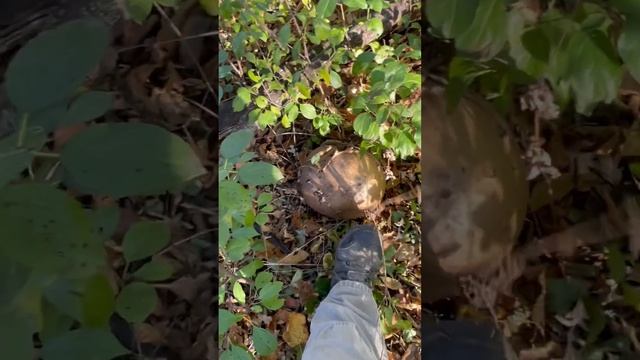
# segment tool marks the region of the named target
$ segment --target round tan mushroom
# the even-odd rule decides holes
[[[512,250],[523,223],[528,203],[528,186],[522,152],[509,134],[504,120],[487,101],[476,96],[464,96],[453,111],[448,111],[444,89],[439,87],[426,89],[423,99],[423,111],[426,120],[423,126],[424,142],[422,154],[424,167],[423,190],[423,201],[425,229],[423,235],[435,254],[442,269],[449,273],[462,274],[489,272],[497,267]]]
[[[363,153],[353,148],[341,149],[342,145],[331,141],[325,143],[311,153],[305,163],[299,170],[299,189],[306,203],[313,209],[319,213],[326,216],[339,219],[352,219],[364,216],[366,212],[377,209],[383,197],[385,184],[385,177],[378,162],[371,154]]]

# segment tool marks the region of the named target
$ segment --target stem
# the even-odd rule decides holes
[[[56,153],[51,153],[35,151],[31,153],[37,157],[48,158],[52,158],[56,159],[60,158],[60,154]]]
[[[29,116],[28,114],[24,114],[21,119],[20,124],[17,147],[20,148],[23,146],[26,135],[28,120]]]

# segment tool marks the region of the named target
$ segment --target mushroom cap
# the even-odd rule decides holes
[[[503,259],[510,254],[523,224],[528,202],[528,186],[522,152],[509,134],[505,120],[496,112],[488,101],[476,96],[464,96],[452,111],[448,110],[444,90],[440,87],[427,89],[423,97],[423,110],[427,120],[423,125],[423,205],[425,230],[423,234],[434,252],[442,269],[450,273],[463,274],[490,271],[500,265]]]
[[[352,148],[340,151],[335,144],[325,143],[311,153],[305,163],[299,170],[299,189],[306,203],[313,209],[319,213],[326,216],[339,219],[354,219],[364,216],[366,212],[377,209],[380,204],[384,194],[385,178],[378,161],[370,153],[364,153]]]

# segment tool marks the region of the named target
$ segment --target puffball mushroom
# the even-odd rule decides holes
[[[368,153],[363,153],[358,150],[333,141],[328,141],[310,153],[306,161],[299,169],[299,189],[307,205],[319,213],[326,216],[339,219],[352,219],[363,217],[367,211],[373,211],[379,207],[384,194],[385,182],[385,176],[377,159]]]

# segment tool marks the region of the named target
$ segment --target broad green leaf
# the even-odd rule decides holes
[[[34,347],[32,339],[33,333],[37,330],[34,321],[29,316],[13,309],[5,309],[0,312],[0,339],[0,345],[2,348],[2,357],[7,359],[24,360],[29,360],[34,359]]]
[[[507,18],[506,5],[504,0],[484,0],[479,2],[473,21],[467,27],[465,31],[455,38],[456,46],[461,51],[478,56],[482,59],[489,59],[495,56],[504,46],[507,35],[505,31],[507,24]]]
[[[242,284],[238,281],[236,281],[233,286],[232,291],[233,294],[235,299],[241,304],[245,304],[246,300],[246,295],[242,287]]]
[[[231,345],[230,349],[225,351],[220,354],[220,360],[252,360],[252,357],[249,352],[245,349],[239,346],[235,345]]]
[[[335,10],[337,1],[335,0],[320,0],[317,5],[316,8],[316,17],[321,19],[325,19],[331,16]]]
[[[206,12],[208,14],[212,16],[214,16],[218,15],[218,5],[219,1],[217,0],[199,0],[199,2],[201,6]]]
[[[343,0],[342,3],[348,7],[354,10],[367,9],[368,5],[367,4],[367,0]]]
[[[378,18],[373,18],[368,21],[367,25],[367,29],[372,32],[376,34],[378,37],[382,35],[384,31],[382,20]]]
[[[36,127],[27,128],[22,146],[18,147],[18,133],[6,137],[0,140],[0,189],[19,177],[20,173],[26,169],[31,163],[33,159],[32,151],[39,151],[46,142],[47,134],[42,128]]]
[[[603,331],[606,325],[606,318],[603,310],[598,300],[588,297],[584,297],[583,302],[589,319],[588,322],[588,332],[587,343],[591,343],[595,342],[598,338],[599,334]]]
[[[52,304],[63,313],[76,320],[82,321],[83,317],[83,300],[84,282],[78,280],[58,279],[44,288],[43,292],[44,298]]]
[[[264,265],[263,261],[258,259],[256,259],[244,266],[239,270],[239,273],[243,278],[248,279],[253,278],[255,275],[257,270],[263,267]]]
[[[292,121],[292,122],[296,120],[299,114],[299,109],[297,105],[293,104],[287,111],[287,115],[290,121]]]
[[[145,283],[136,282],[125,286],[121,291],[116,300],[116,311],[125,319],[130,322],[135,323],[143,322],[154,310],[158,302],[158,299],[156,291],[153,286]]]
[[[92,223],[94,232],[100,239],[107,240],[115,233],[120,220],[120,209],[116,206],[103,206],[89,212],[89,216]]]
[[[609,269],[612,278],[616,283],[621,284],[624,282],[626,275],[626,266],[623,254],[615,244],[607,246],[608,251],[607,262],[607,266]]]
[[[26,183],[18,185],[8,186],[0,190],[0,250],[5,256],[34,269],[69,275],[91,275],[92,271],[105,264],[105,254],[101,244],[93,233],[92,224],[86,212],[76,200],[64,192],[46,184]]]
[[[414,142],[411,136],[405,131],[399,131],[396,139],[396,143],[394,149],[401,159],[404,159],[415,154],[417,146]]]
[[[278,33],[278,39],[281,45],[286,49],[288,48],[287,45],[289,43],[291,36],[291,27],[289,23],[287,23],[282,27]]]
[[[273,274],[270,272],[264,271],[259,273],[258,273],[255,280],[255,286],[257,289],[261,289],[266,285],[272,282],[273,278]]]
[[[640,312],[640,290],[636,287],[626,284],[622,285],[623,292],[623,296],[624,302],[628,305],[632,307],[637,311]]]
[[[283,283],[279,281],[275,281],[264,285],[259,293],[259,297],[262,304],[267,308],[271,310],[277,310],[283,306],[284,300],[279,298],[279,293],[282,289]]]
[[[97,274],[90,277],[87,281],[84,290],[82,302],[83,316],[83,325],[86,327],[98,328],[107,326],[115,307],[115,299],[113,290],[107,278],[102,274]]]
[[[549,279],[547,289],[547,303],[552,313],[562,315],[573,309],[579,299],[587,293],[588,285],[585,281],[577,279],[565,278],[561,279]]]
[[[31,271],[23,265],[17,263],[6,258],[0,258],[0,290],[0,312],[4,308],[10,308],[17,299],[19,300],[19,295],[21,291],[27,284],[30,278]]]
[[[275,335],[269,331],[265,329],[253,326],[253,332],[252,337],[254,346],[258,355],[265,356],[270,355],[276,351],[277,347],[277,339]]]
[[[622,70],[619,64],[611,59],[598,45],[598,37],[607,37],[601,31],[593,31],[588,34],[583,31],[576,31],[571,37],[565,50],[568,57],[568,66],[564,75],[570,86],[576,102],[576,110],[583,114],[590,114],[597,103],[602,102],[608,103],[613,101],[617,96],[622,79]]]
[[[382,0],[368,0],[369,8],[376,12],[381,12],[385,7],[384,1]]]
[[[125,3],[127,12],[132,19],[138,23],[142,24],[147,17],[150,13],[153,6],[154,0],[125,0]]]
[[[426,8],[427,17],[431,25],[437,29],[447,38],[455,38],[465,32],[474,19],[479,0],[431,0]]]
[[[232,103],[232,108],[235,112],[239,112],[246,108],[250,103],[251,101],[251,93],[249,89],[244,87],[237,89],[237,93]]]
[[[336,89],[337,89],[341,88],[343,84],[340,76],[337,72],[333,71],[331,71],[330,74],[330,82],[332,87]]]
[[[229,241],[226,247],[226,251],[229,261],[233,262],[240,261],[244,258],[245,254],[251,250],[252,243],[250,238],[233,238],[229,240]]]
[[[522,35],[525,30],[526,22],[526,18],[521,9],[520,8],[509,11],[508,18],[507,30],[509,46],[509,54],[516,64],[517,68],[532,76],[537,77],[542,75],[547,65],[547,64],[533,57],[529,51],[525,47],[523,43]],[[545,39],[548,39],[545,33]]]
[[[134,277],[139,280],[151,282],[163,281],[169,279],[173,275],[174,269],[171,263],[166,259],[162,257],[154,257],[151,261],[147,263],[134,273]]]
[[[8,97],[20,112],[30,113],[56,103],[69,99],[84,81],[87,75],[93,70],[103,57],[109,43],[109,29],[101,21],[94,19],[82,19],[65,23],[51,30],[43,32],[20,49],[10,63],[5,76],[6,81],[5,85]]]
[[[224,140],[220,146],[220,155],[224,158],[231,159],[243,153],[246,148],[250,145],[254,135],[253,131],[250,129],[244,129],[235,132],[227,136]]]
[[[635,80],[640,82],[640,60],[640,46],[637,45],[640,43],[640,25],[635,22],[631,22],[627,21],[624,26],[617,43],[618,51],[628,70]]]
[[[375,65],[374,61],[375,55],[373,52],[363,52],[362,54],[358,55],[352,67],[352,74],[355,76],[365,73],[374,65]]]
[[[315,107],[313,105],[304,103],[306,104],[302,104],[299,106],[300,112],[305,118],[312,120],[317,116]]]
[[[268,185],[272,185],[277,183],[284,178],[280,170],[274,165],[262,161],[258,162],[250,162],[243,165],[238,171],[238,175],[240,182],[246,185],[259,186]]]
[[[30,118],[29,124],[35,126],[43,127],[46,131],[51,131],[55,129],[93,120],[105,114],[113,105],[113,94],[108,92],[94,91],[89,91],[79,96],[69,104],[65,101],[40,110],[34,113]]]
[[[220,217],[223,218],[228,215],[237,214],[243,214],[252,208],[251,196],[246,188],[237,182],[228,180],[224,180],[219,182],[219,197]]]
[[[264,96],[258,96],[257,98],[256,96],[255,102],[258,107],[259,108],[263,109],[267,107],[268,105],[268,99]]]
[[[260,127],[264,128],[268,126],[275,125],[277,121],[277,118],[275,113],[269,110],[265,110],[260,113],[258,117],[257,122]]]
[[[551,45],[544,32],[539,28],[534,28],[523,33],[521,39],[523,47],[536,59],[543,62],[547,62],[549,58],[550,48]]]
[[[242,316],[238,314],[234,314],[227,310],[222,308],[218,310],[219,320],[219,336],[222,337],[228,331],[231,326],[236,324],[240,319],[241,321]]]
[[[110,360],[118,356],[124,355],[130,352],[123,347],[109,330],[105,329],[88,329],[82,328],[74,330],[52,339],[44,343],[41,354],[43,360]]]
[[[79,191],[99,195],[109,195],[116,198],[136,195],[157,195],[169,191],[177,191],[184,187],[186,183],[206,173],[199,159],[191,148],[184,140],[160,127],[141,123],[109,123],[95,125],[75,136],[64,146],[61,155],[61,160],[65,173],[65,183]]]
[[[71,329],[75,322],[73,318],[67,315],[51,303],[45,299],[42,300],[42,326],[39,332],[39,337],[44,343],[67,332]]]
[[[357,134],[368,140],[376,139],[378,137],[379,127],[373,116],[368,113],[360,113],[356,118],[353,124],[353,127]]]
[[[146,258],[155,254],[161,250],[169,244],[171,235],[169,227],[166,223],[154,221],[141,221],[132,225],[124,237],[122,246],[125,259],[130,262]]]

